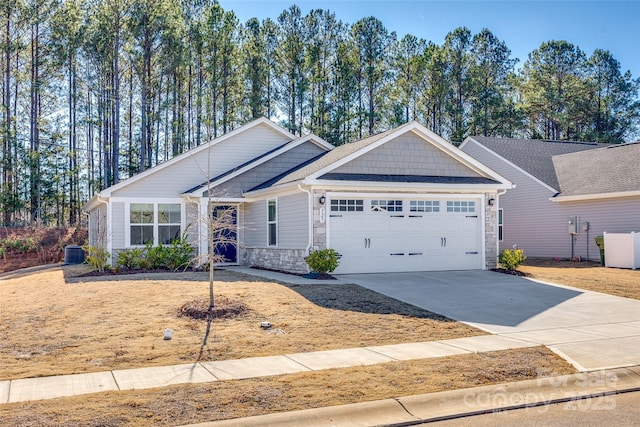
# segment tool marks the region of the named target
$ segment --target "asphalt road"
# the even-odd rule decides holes
[[[423,426],[435,426],[442,427],[458,426],[473,427],[494,426],[507,427],[511,426],[518,427],[569,426],[592,427],[613,426],[620,427],[640,425],[640,392],[627,393],[580,400],[558,404],[528,408],[461,418],[425,424]]]

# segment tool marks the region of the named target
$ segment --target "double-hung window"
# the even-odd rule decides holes
[[[180,238],[181,228],[181,204],[172,204],[160,203],[157,205],[158,219],[158,242],[164,244],[169,244],[173,241]]]
[[[154,203],[132,203],[130,206],[130,244],[133,246],[140,245],[144,245],[149,242],[154,243]]]
[[[131,203],[129,206],[129,223],[130,239],[129,244],[132,246],[141,246],[148,243],[155,244],[169,244],[176,239],[180,238],[181,232],[182,217],[181,206],[179,203]]]
[[[498,239],[499,241],[503,241],[503,210],[501,207],[498,211]]]
[[[268,201],[267,205],[268,209],[267,227],[268,229],[268,246],[277,246],[277,200],[273,199]]]

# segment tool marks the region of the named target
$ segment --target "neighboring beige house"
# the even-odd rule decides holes
[[[146,242],[165,243],[186,230],[201,256],[209,253],[207,222],[201,220],[219,209],[233,210],[238,232],[229,233],[236,245],[215,249],[231,264],[257,266],[296,272],[308,272],[304,258],[314,249],[335,248],[342,256],[338,273],[418,271],[493,268],[497,263],[497,193],[513,187],[508,180],[416,122],[352,143],[334,147],[314,135],[297,137],[266,119],[258,119],[214,140],[98,193],[84,206],[89,215],[89,244],[103,246],[115,257],[119,250],[142,245]]]
[[[601,145],[589,143],[480,137],[473,136],[466,139],[459,148],[504,176],[515,185],[514,189],[499,197],[500,249],[507,249],[516,246],[524,250],[527,256],[568,259],[574,257],[599,261],[599,250],[593,238],[606,232],[623,232],[640,231],[640,142],[618,145]]]

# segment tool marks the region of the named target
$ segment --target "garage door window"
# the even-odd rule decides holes
[[[475,201],[447,201],[447,212],[475,213]]]
[[[403,206],[402,200],[371,200],[371,210],[375,212],[402,212],[402,204]]]
[[[363,200],[345,199],[331,199],[331,212],[362,212],[364,204]]]
[[[410,200],[410,212],[440,212],[440,201],[422,200]]]

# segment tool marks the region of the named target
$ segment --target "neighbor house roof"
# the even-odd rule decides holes
[[[602,148],[586,151],[554,156],[553,161],[560,185],[560,198],[588,195],[601,195],[615,193],[640,193],[640,142],[631,143],[609,146]]]
[[[595,143],[583,142],[555,141],[532,139],[499,138],[479,136],[472,136],[471,139],[481,144],[508,161],[522,169],[549,186],[559,191],[560,187],[552,159],[553,156],[596,149],[600,146]]]

